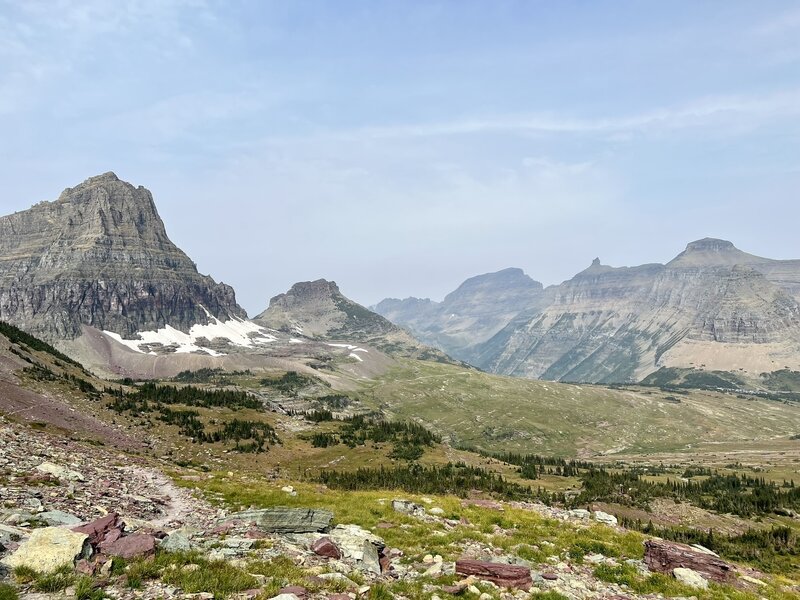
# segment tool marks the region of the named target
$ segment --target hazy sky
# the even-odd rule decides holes
[[[427,296],[438,299],[468,276],[515,265],[547,284],[567,279],[597,257],[614,266],[669,260],[691,240],[707,236],[729,238],[744,250],[777,258],[800,257],[800,3],[759,1],[676,2],[430,1],[175,1],[104,2],[0,0],[0,212],[5,214],[58,194],[89,176],[110,170],[152,191],[170,236],[209,274],[236,287],[240,302],[252,316],[296,280],[335,278],[345,294],[368,305],[386,296]]]

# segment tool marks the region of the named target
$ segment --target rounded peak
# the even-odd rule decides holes
[[[686,246],[686,252],[721,252],[735,250],[737,249],[732,242],[721,239],[707,237],[702,239],[691,242]]]

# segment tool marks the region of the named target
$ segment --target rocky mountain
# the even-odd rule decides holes
[[[521,310],[490,338],[460,350],[457,355],[490,372],[545,379],[594,382],[637,381],[661,367],[702,368],[724,371],[742,370],[757,373],[800,367],[800,261],[778,261],[750,255],[736,248],[731,242],[708,238],[691,243],[670,263],[617,268],[601,264],[597,258],[590,267],[566,282],[541,290],[528,310]],[[425,329],[426,339],[442,347],[437,326],[424,321],[431,311],[429,304],[419,311],[420,317],[395,312],[397,322],[412,322]],[[383,304],[387,312],[395,306],[390,302]],[[407,304],[409,314],[415,306]],[[484,333],[478,328],[476,338]]]
[[[420,340],[439,348],[460,359],[470,361],[473,357],[472,348],[492,337],[523,311],[532,310],[546,303],[546,296],[542,284],[532,279],[519,268],[509,268],[497,272],[476,276],[467,280],[440,302],[410,297],[405,299],[384,299],[373,309],[391,321],[409,329]]]
[[[186,332],[194,325],[247,316],[236,302],[233,289],[199,273],[195,264],[168,237],[149,190],[122,181],[109,172],[67,189],[54,202],[42,202],[29,209],[0,218],[0,318],[49,340],[73,339],[81,335],[83,324],[128,337],[140,331],[157,330],[166,326]]]
[[[349,299],[342,294],[335,282],[320,279],[315,281],[295,283],[288,292],[274,297],[270,300],[269,307],[253,319],[255,323],[264,327],[309,338],[334,341],[357,342],[371,345],[391,354],[445,361],[451,360],[440,351],[423,345],[404,329],[380,315]]]

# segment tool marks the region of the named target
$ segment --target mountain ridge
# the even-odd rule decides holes
[[[438,334],[447,324],[425,304],[426,312],[415,313],[421,303],[407,300],[399,308],[396,301],[384,301],[376,307],[423,338],[488,372],[537,378],[597,382],[625,382],[638,380],[662,366],[690,367],[712,359],[716,369],[735,368],[770,370],[771,365],[791,361],[794,367],[800,347],[800,261],[781,261],[759,257],[742,251],[726,240],[707,238],[688,243],[686,249],[666,264],[652,263],[627,267],[612,267],[595,258],[587,268],[562,283],[542,289],[537,302],[514,306],[505,316],[507,321],[487,340],[480,331],[465,330],[457,353],[448,347],[448,339]],[[744,348],[757,350],[748,362]]]

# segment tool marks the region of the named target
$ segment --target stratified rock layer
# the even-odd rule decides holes
[[[232,288],[199,274],[195,264],[169,240],[149,190],[121,181],[112,172],[85,180],[76,187],[66,189],[56,201],[40,203],[27,210],[0,218],[0,318],[48,340],[73,339],[80,336],[83,324],[129,336],[139,331],[158,329],[167,325],[186,331],[194,324],[207,324],[209,314],[226,321],[230,316],[245,317],[245,313],[236,303]]]

